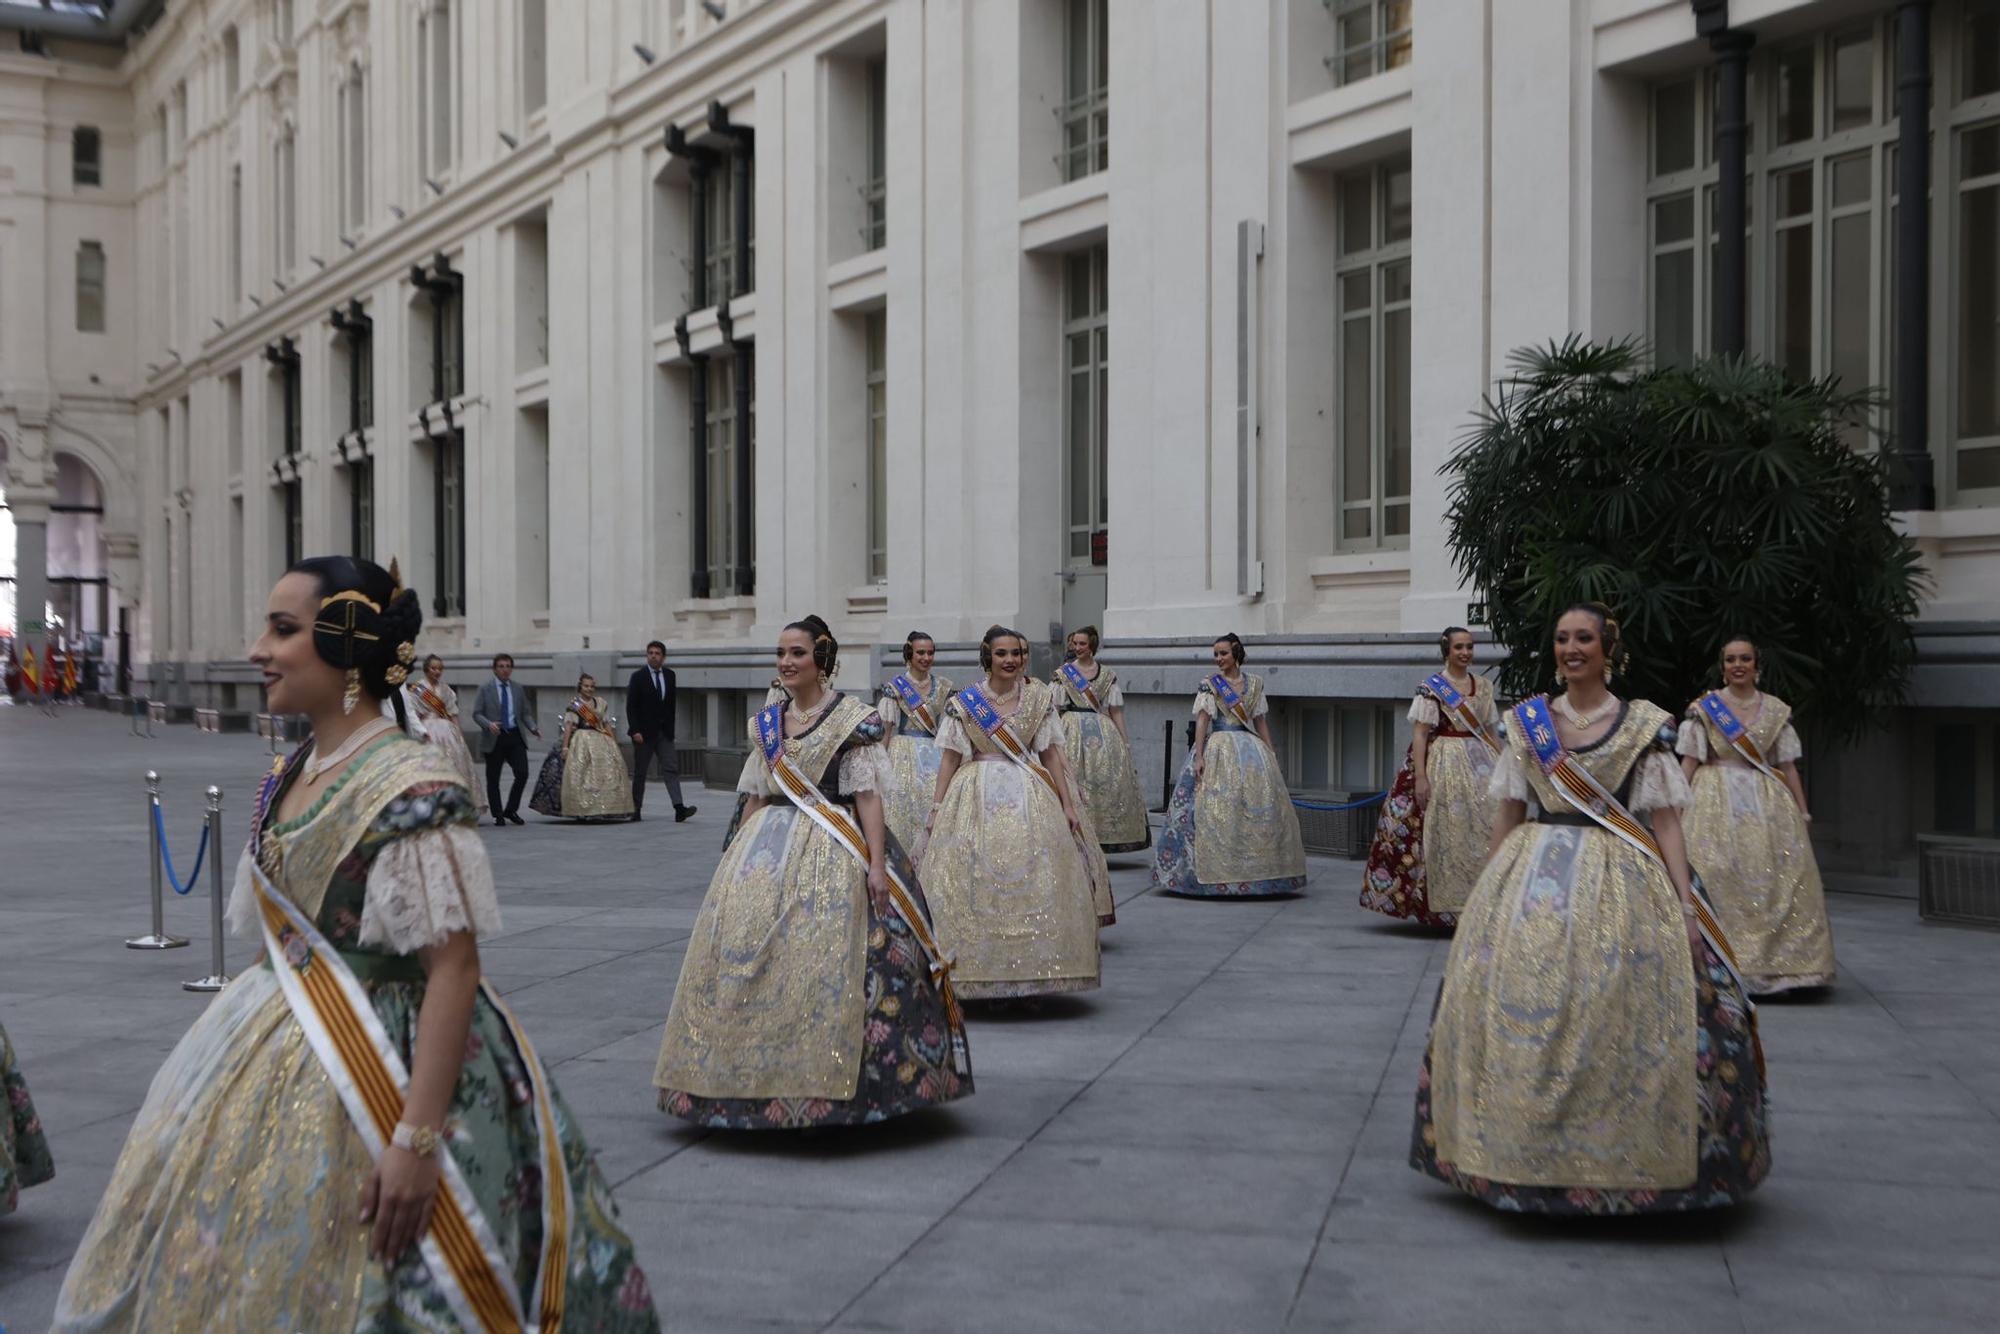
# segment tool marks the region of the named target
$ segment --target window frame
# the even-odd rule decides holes
[[[1414,446],[1410,426],[1412,410],[1410,329],[1413,317],[1414,264],[1413,251],[1414,201],[1412,197],[1412,235],[1390,239],[1391,182],[1398,174],[1413,182],[1410,157],[1400,155],[1365,164],[1343,173],[1336,180],[1333,379],[1338,403],[1333,415],[1335,549],[1341,551],[1407,550],[1414,504],[1410,493],[1389,495],[1392,458],[1390,387],[1392,367],[1388,354],[1388,330],[1393,316],[1401,315],[1405,344],[1401,350],[1403,451],[1414,469]],[[1347,358],[1353,326],[1365,323],[1367,330],[1369,494],[1359,499],[1348,494]],[[1346,192],[1365,176],[1368,184],[1370,233],[1365,244],[1349,248]],[[1347,280],[1366,274],[1370,301],[1358,319],[1345,303]],[[1348,535],[1348,515],[1367,514],[1366,536]],[[1397,269],[1405,271],[1403,296],[1388,297],[1390,275]],[[1394,510],[1400,510],[1401,532],[1388,532]]]
[[[705,562],[711,596],[727,596],[740,586],[736,559],[739,516],[736,505],[737,448],[736,377],[741,370],[735,355],[717,355],[706,358],[699,371],[707,377],[703,432],[706,495],[700,499],[707,513]]]
[[[108,256],[102,242],[84,237],[78,241],[74,259],[74,327],[76,333],[101,334],[108,332]],[[94,323],[87,319],[87,312],[95,309]]]
[[[1334,29],[1335,51],[1323,63],[1335,87],[1344,87],[1409,64],[1413,58],[1414,0],[1322,0]],[[1346,20],[1364,14],[1370,18],[1370,36],[1353,44],[1344,44]],[[1401,27],[1389,26],[1399,18]]]
[[[1108,0],[1065,0],[1063,31],[1062,77],[1063,99],[1059,112],[1061,140],[1059,159],[1065,184],[1108,170],[1108,45],[1109,31]],[[1085,82],[1080,86],[1075,78],[1079,68],[1075,48],[1079,27],[1083,29]]]
[[[863,319],[864,433],[867,462],[866,524],[867,540],[866,582],[877,586],[889,582],[888,559],[889,534],[887,437],[888,421],[887,312],[885,308],[867,312]]]
[[[869,62],[867,67],[865,120],[867,131],[865,162],[865,177],[861,190],[864,207],[862,234],[865,252],[877,251],[886,245],[887,227],[886,201],[887,187],[886,126],[886,58],[878,58]]]
[[[1109,362],[1108,243],[1100,243],[1062,255],[1062,316],[1059,371],[1062,388],[1062,505],[1065,567],[1083,569],[1104,567],[1096,558],[1095,534],[1105,533],[1108,546],[1108,416]],[[1084,466],[1084,508],[1089,516],[1083,524],[1076,522],[1077,451],[1088,450]],[[1073,265],[1083,264],[1089,308],[1079,313],[1074,304]],[[1087,379],[1088,422],[1077,423],[1074,386],[1079,373]],[[1086,354],[1080,364],[1075,357],[1079,339]]]
[[[103,164],[102,131],[98,126],[80,124],[72,127],[71,136],[72,165],[71,182],[72,189],[103,188]],[[88,154],[84,151],[88,144]]]

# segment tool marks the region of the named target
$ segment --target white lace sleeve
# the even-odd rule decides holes
[[[1062,745],[1063,733],[1058,711],[1054,708],[1050,708],[1029,745],[1029,749],[1038,755],[1044,750]]]
[[[1195,695],[1192,710],[1192,716],[1199,717],[1205,715],[1212,720],[1219,718],[1219,705],[1213,694],[1207,691],[1200,691]]]
[[[1101,698],[1101,703],[1105,709],[1122,708],[1124,704],[1124,699],[1121,686],[1114,680],[1108,694]]]
[[[1774,766],[1798,761],[1802,756],[1802,744],[1793,726],[1788,722],[1781,730],[1774,746],[1771,762]]]
[[[1421,694],[1414,696],[1407,714],[1407,720],[1414,725],[1422,725],[1435,729],[1439,724],[1439,709],[1437,703],[1428,696]]]
[[[1256,718],[1265,717],[1269,710],[1267,691],[1258,690],[1255,707],[1249,711],[1253,722]]]
[[[1511,745],[1505,748],[1496,762],[1488,784],[1488,795],[1495,800],[1512,800],[1532,804],[1532,796],[1517,751]]]
[[[239,938],[262,941],[262,930],[251,883],[253,860],[247,845],[240,854],[230,892],[226,904],[226,923],[229,933]]]
[[[962,723],[955,713],[948,713],[940,724],[936,740],[941,748],[953,751],[968,760],[974,753],[974,749]]]
[[[761,752],[753,749],[743,767],[735,790],[740,794],[762,798],[773,796],[768,769]]]
[[[1640,759],[1630,794],[1630,808],[1635,814],[1665,808],[1683,810],[1692,804],[1692,793],[1681,767],[1673,756],[1662,750],[1651,749]]]
[[[901,715],[900,700],[892,688],[878,697],[875,708],[887,731],[893,731],[897,728]]]
[[[838,784],[841,791],[850,794],[862,792],[878,792],[888,788],[892,778],[885,747],[880,744],[865,744],[852,747],[841,754],[839,762]]]
[[[1699,763],[1705,763],[1710,759],[1706,727],[1690,716],[1679,727],[1676,748],[1677,755],[1695,760]]]
[[[377,854],[368,875],[358,941],[407,955],[440,942],[453,933],[466,933],[480,938],[497,932],[502,924],[487,851],[473,827],[456,825],[417,831],[392,840]]]

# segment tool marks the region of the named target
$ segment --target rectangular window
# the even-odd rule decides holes
[[[240,89],[240,48],[238,30],[232,26],[224,31],[222,42],[224,96],[226,101],[233,102]]]
[[[442,354],[442,398],[455,398],[465,393],[465,375],[463,287],[455,282],[440,304],[438,314],[443,323]]]
[[[340,154],[338,182],[340,198],[339,214],[342,227],[349,232],[364,227],[366,219],[367,142],[366,133],[366,75],[357,64],[350,68],[349,77],[340,85],[338,105]]]
[[[102,185],[101,134],[96,127],[79,125],[72,130],[72,188],[97,187]]]
[[[303,523],[302,482],[294,480],[281,485],[284,546],[284,564],[288,569],[302,559],[304,554]]]
[[[436,178],[451,169],[455,146],[453,120],[455,108],[453,18],[448,0],[433,0],[433,7],[418,17],[417,76],[419,111],[417,120],[420,171],[427,178]]]
[[[546,10],[545,0],[521,0],[521,86],[523,115],[532,116],[543,110],[547,99]]]
[[[1344,548],[1405,547],[1409,536],[1412,457],[1410,426],[1410,342],[1412,201],[1409,161],[1395,160],[1346,173],[1339,179],[1336,377],[1341,406],[1336,419],[1338,542]]]
[[[734,173],[730,159],[724,156],[717,159],[706,175],[706,248],[702,256],[705,305],[726,305],[734,291],[735,259]]]
[[[373,559],[375,546],[374,519],[374,462],[371,457],[348,464],[351,554],[363,559]]]
[[[101,244],[93,239],[79,242],[75,263],[75,327],[78,332],[101,333],[106,332],[106,256]]]
[[[1064,105],[1061,113],[1064,137],[1063,179],[1070,182],[1108,168],[1108,0],[1066,0]]]
[[[868,547],[867,578],[872,583],[886,583],[888,576],[888,484],[886,340],[886,312],[878,311],[867,315],[865,331],[865,372],[867,421]]]
[[[1957,336],[1955,340],[1957,397],[1954,426],[1957,439],[1953,483],[1955,492],[1984,491],[2000,487],[2000,121],[1960,129],[1957,135],[1956,236]]]
[[[295,140],[289,130],[277,140],[274,149],[274,259],[276,276],[282,279],[291,276],[296,262]]]
[[[1104,536],[1108,531],[1107,443],[1108,355],[1108,248],[1102,244],[1064,257],[1064,445],[1067,500],[1068,564],[1103,565]]]
[[[1696,343],[1694,197],[1691,191],[1655,200],[1652,207],[1652,239],[1653,343],[1656,364],[1663,366],[1687,365],[1693,361]]]
[[[241,164],[231,166],[228,215],[229,237],[228,285],[232,314],[243,298],[244,225],[243,174]]]
[[[1374,793],[1390,785],[1397,757],[1394,751],[1394,710],[1379,704],[1336,701],[1301,705],[1296,710],[1296,743],[1285,747],[1288,758],[1287,778],[1292,786],[1307,791],[1356,793]]]
[[[737,363],[734,357],[718,356],[707,359],[706,372],[708,378],[705,428],[707,549],[706,558],[710,588],[715,596],[727,596],[736,586],[735,554],[736,550],[736,387]]]
[[[1409,63],[1412,55],[1412,25],[1414,0],[1326,0],[1335,25],[1336,53],[1325,62],[1336,85],[1345,85]]]
[[[463,433],[453,430],[430,439],[433,468],[434,528],[436,547],[434,562],[434,610],[440,616],[464,616],[466,607],[465,548],[467,498]]]
[[[868,136],[866,171],[863,193],[866,212],[864,227],[864,248],[869,251],[880,249],[886,242],[886,61],[876,60],[869,65],[867,74],[868,86],[867,114]]]

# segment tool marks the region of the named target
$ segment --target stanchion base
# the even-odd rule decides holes
[[[149,935],[125,940],[126,948],[146,950],[162,950],[183,947],[189,944],[188,939],[165,935]]]
[[[192,981],[184,982],[182,986],[184,991],[195,992],[216,992],[224,988],[231,980],[228,975],[219,974]]]

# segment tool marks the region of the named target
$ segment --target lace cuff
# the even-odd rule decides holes
[[[1196,717],[1206,716],[1213,720],[1219,718],[1220,714],[1218,702],[1210,691],[1202,690],[1195,695],[1191,714]]]
[[[762,798],[773,796],[768,768],[760,751],[753,749],[745,763],[735,789],[739,794]]]
[[[879,744],[864,744],[848,748],[839,758],[838,781],[839,791],[848,794],[884,791],[890,786],[891,776],[885,748]]]
[[[369,870],[357,943],[378,946],[405,956],[437,944],[455,932],[487,937],[500,929],[500,917],[490,864],[483,845],[473,828],[459,825],[421,830],[390,841],[377,854]]]
[[[252,869],[255,863],[247,846],[240,853],[230,893],[226,902],[225,919],[229,933],[239,938],[262,941],[262,927],[252,887]]]
[[[1684,810],[1692,804],[1692,793],[1682,770],[1672,754],[1663,749],[1651,749],[1640,760],[1630,794],[1630,808],[1635,814],[1666,808]]]
[[[940,725],[936,740],[940,747],[954,752],[965,758],[971,758],[975,751],[963,724],[955,713],[948,713]]]
[[[1774,746],[1770,761],[1774,766],[1798,761],[1802,756],[1802,745],[1799,737],[1791,724],[1787,723],[1781,730]]]
[[[1488,784],[1488,795],[1495,800],[1513,800],[1532,805],[1533,799],[1520,758],[1513,747],[1509,746],[1502,753],[1496,762]]]
[[[1691,715],[1690,720],[1679,729],[1676,750],[1678,755],[1695,760],[1699,763],[1705,763],[1710,759],[1706,727]]]
[[[1438,705],[1433,699],[1426,695],[1419,694],[1413,698],[1406,716],[1408,721],[1414,725],[1423,725],[1434,729],[1439,726],[1440,716]]]

